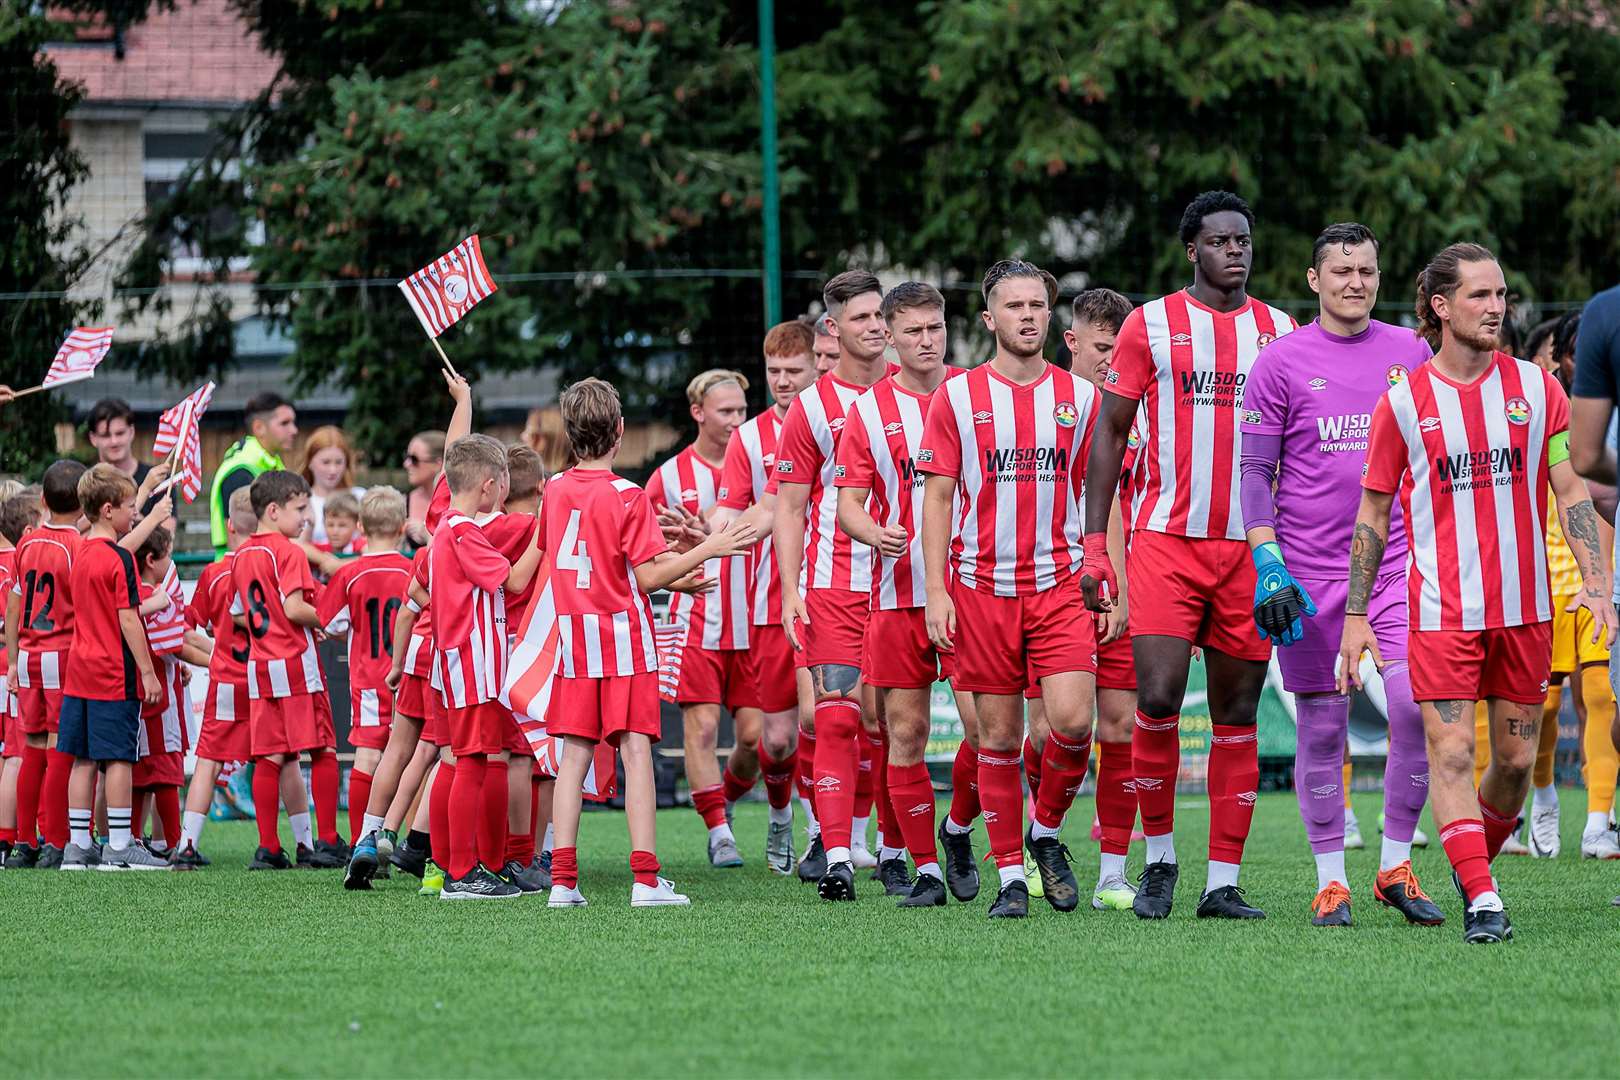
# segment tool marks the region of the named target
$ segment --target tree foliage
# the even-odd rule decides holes
[[[1386,303],[1405,306],[1413,273],[1434,249],[1461,237],[1492,244],[1525,296],[1574,300],[1620,276],[1620,4],[1610,0],[1365,0],[1260,4],[1236,0],[900,0],[880,5],[846,0],[813,8],[778,5],[783,266],[826,273],[854,263],[912,270],[945,283],[970,309],[983,265],[1010,252],[1032,257],[1062,277],[1152,295],[1187,280],[1175,224],[1190,195],[1217,185],[1244,193],[1259,214],[1254,291],[1270,298],[1302,297],[1310,240],[1328,221],[1362,219],[1382,237]],[[758,279],[703,276],[702,270],[756,265],[760,248],[757,25],[753,0],[575,0],[542,19],[523,4],[377,0],[231,0],[284,66],[274,91],[235,120],[218,159],[204,163],[162,216],[203,223],[223,195],[245,209],[241,223],[199,242],[219,261],[243,251],[250,216],[262,218],[266,244],[254,253],[264,306],[296,334],[295,373],[306,385],[334,371],[357,394],[351,423],[372,447],[392,449],[438,410],[430,348],[390,282],[477,230],[503,290],[444,340],[454,359],[476,372],[558,366],[566,378],[597,371],[616,379],[636,404],[672,401],[691,369],[750,360],[760,326]],[[214,311],[215,336],[182,336],[142,360],[180,373],[227,360]],[[126,280],[153,284],[164,253],[149,244]],[[789,309],[814,295],[814,281],[791,280]],[[244,150],[251,165],[230,181],[224,161]],[[298,283],[330,279],[347,287],[300,290]]]

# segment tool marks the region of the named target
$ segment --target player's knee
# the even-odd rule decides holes
[[[1138,692],[1138,711],[1144,715],[1156,719],[1169,719],[1179,715],[1181,704],[1185,693],[1183,689],[1170,686],[1156,680],[1144,680]]]
[[[1435,776],[1454,779],[1465,777],[1472,786],[1475,755],[1472,745],[1456,740],[1446,740],[1438,743],[1431,743],[1428,749],[1428,754],[1431,773]]]

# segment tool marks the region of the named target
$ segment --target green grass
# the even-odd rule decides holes
[[[691,909],[631,911],[622,816],[588,814],[583,831],[585,910],[550,912],[539,899],[454,905],[416,896],[414,879],[395,879],[371,893],[345,893],[338,873],[246,874],[253,825],[210,823],[204,843],[217,865],[196,874],[4,873],[7,937],[0,964],[10,1038],[0,1043],[0,1075],[698,1075],[1111,1076],[1614,1075],[1614,984],[1620,867],[1576,859],[1584,802],[1578,791],[1565,798],[1564,855],[1554,863],[1503,858],[1497,871],[1518,935],[1502,948],[1463,946],[1459,907],[1439,845],[1417,855],[1417,872],[1451,920],[1441,929],[1408,928],[1372,901],[1378,796],[1357,796],[1370,850],[1350,854],[1357,926],[1328,932],[1307,925],[1315,876],[1292,795],[1262,797],[1243,877],[1251,898],[1271,915],[1263,924],[1206,924],[1194,919],[1207,817],[1202,796],[1180,800],[1183,876],[1172,919],[1149,925],[1126,913],[1054,913],[1041,901],[1023,924],[987,922],[988,887],[973,904],[902,913],[861,875],[859,903],[831,906],[762,868],[763,806],[747,803],[737,817],[747,868],[723,873],[707,869],[699,821],[689,809],[659,815],[664,871],[695,899]],[[1068,836],[1083,886],[1094,880],[1098,851],[1085,835],[1092,807],[1083,801]]]

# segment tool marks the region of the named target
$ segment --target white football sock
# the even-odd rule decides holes
[[[728,824],[722,823],[713,827],[708,830],[709,841],[711,845],[721,840],[730,840],[735,842],[734,837]]]
[[[383,830],[385,826],[385,817],[368,813],[364,813],[360,832],[362,837],[371,833]]]
[[[1002,866],[998,868],[1000,887],[1005,887],[1014,882],[1019,882],[1027,885],[1027,880],[1022,862],[1018,861],[1006,866]]]
[[[1344,820],[1347,828],[1354,826],[1359,824],[1356,814],[1353,808],[1347,806],[1345,810]]]
[[[820,835],[820,827],[809,798],[800,797],[801,808],[806,819],[806,834],[812,839]]]
[[[834,864],[851,862],[850,847],[833,847],[826,850],[827,862],[830,868]]]
[[[181,845],[190,844],[194,846],[198,842],[206,820],[206,814],[197,812],[185,811],[183,817]]]
[[[916,866],[916,872],[918,876],[929,876],[942,881],[942,876],[939,865],[935,860]]]
[[[893,859],[903,859],[905,855],[905,849],[901,848],[890,847],[885,844],[879,847],[879,857],[880,861],[889,861]]]
[[[70,836],[70,844],[88,850],[92,842],[91,837],[91,822],[93,815],[91,810],[69,809]]]
[[[1161,862],[1176,864],[1177,860],[1175,850],[1173,832],[1168,832],[1159,836],[1147,835],[1145,839],[1146,849],[1146,863],[1150,865]]]
[[[1410,860],[1412,845],[1410,841],[1404,842],[1392,840],[1386,833],[1381,842],[1380,871],[1388,871],[1401,864]]]
[[[1489,890],[1480,894],[1468,907],[1469,911],[1474,912],[1485,910],[1502,911],[1504,906],[1500,896],[1493,890]]]
[[[310,814],[307,812],[288,815],[295,842],[313,850],[313,834]]]
[[[1116,876],[1123,880],[1125,873],[1127,856],[1103,852],[1101,857],[1098,881],[1099,886],[1104,882]]]
[[[1324,889],[1331,883],[1335,881],[1348,888],[1344,850],[1334,851],[1314,854],[1318,880],[1318,891]],[[1236,876],[1235,872],[1231,883],[1235,884]]]
[[[870,816],[865,817],[856,817],[851,819],[851,846],[864,849],[867,847],[867,836]]]
[[[554,848],[554,825],[548,822],[544,835],[543,842],[541,848],[542,852],[551,852]]]
[[[1210,860],[1206,882],[1206,894],[1222,887],[1237,885],[1239,876],[1240,864]]]
[[[962,835],[972,832],[972,823],[964,824],[958,824],[952,816],[948,813],[945,819],[945,826],[946,832],[950,835]]]
[[[1061,827],[1051,828],[1042,825],[1038,822],[1032,820],[1030,826],[1030,834],[1033,839],[1043,839],[1054,838],[1059,835]]]
[[[1608,829],[1608,816],[1606,812],[1588,812],[1584,833],[1600,833]]]
[[[791,802],[789,805],[780,808],[774,807],[770,807],[768,813],[769,821],[774,824],[791,824],[793,817]]]
[[[125,851],[131,843],[131,825],[132,811],[129,807],[117,808],[108,806],[107,813],[109,846],[115,851]]]
[[[1541,810],[1558,807],[1558,800],[1556,788],[1552,783],[1543,787],[1539,786],[1533,787],[1533,795],[1532,806],[1534,810]]]

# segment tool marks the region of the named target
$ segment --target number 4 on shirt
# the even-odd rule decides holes
[[[576,576],[576,588],[582,590],[589,589],[592,569],[592,564],[585,545],[579,538],[581,519],[581,510],[576,508],[571,511],[564,533],[560,550],[556,553],[556,569],[573,571]]]

